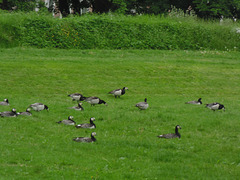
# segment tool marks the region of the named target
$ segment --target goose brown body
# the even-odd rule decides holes
[[[89,103],[93,106],[97,104],[103,104],[107,105],[107,103],[103,100],[100,99],[100,98],[93,96],[85,98],[85,101]]]
[[[16,117],[18,115],[15,108],[13,108],[12,111],[8,111],[0,112],[0,116],[3,117]]]
[[[201,98],[200,98],[196,101],[191,101],[184,103],[187,104],[192,104],[201,105],[202,103]]]
[[[30,111],[32,110],[29,108],[27,108],[25,112],[18,112],[17,115],[21,115],[32,116],[32,113]]]
[[[73,116],[69,116],[67,120],[63,120],[58,122],[56,122],[60,124],[61,123],[67,125],[75,125],[76,123],[73,119],[75,118]]]
[[[144,102],[140,102],[135,105],[137,107],[141,110],[146,110],[149,106],[148,102],[147,104],[147,99],[146,97]]]
[[[123,89],[117,89],[110,92],[108,93],[114,95],[115,97],[116,98],[121,96],[125,94],[126,91],[124,91],[129,89],[127,87],[123,87]]]
[[[4,101],[0,102],[0,105],[6,106],[10,104],[9,103],[8,99],[4,99]]]
[[[225,108],[224,105],[216,102],[214,103],[206,104],[206,107],[214,111],[217,110],[223,109],[225,112]]]
[[[85,98],[82,94],[78,93],[75,93],[67,95],[72,98],[73,101],[83,101]]]
[[[175,133],[165,134],[157,136],[157,137],[162,138],[170,139],[173,138],[181,138],[181,136],[179,132],[178,133],[178,129],[182,129],[181,128],[178,124],[175,128]]]
[[[74,109],[78,111],[83,111],[85,109],[82,107],[82,103],[78,103],[78,106],[71,107],[68,109]]]
[[[75,126],[77,127],[75,128],[85,128],[92,129],[96,128],[96,126],[93,121],[95,121],[95,118],[93,117],[91,118],[90,119],[90,123],[79,124]]]
[[[96,137],[96,132],[92,132],[91,135],[91,137],[77,137],[73,139],[73,141],[80,142],[84,142],[89,143],[97,141],[96,140],[95,135]]]

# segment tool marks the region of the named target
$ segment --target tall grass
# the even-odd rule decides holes
[[[193,50],[205,49],[212,50],[239,50],[239,42],[240,34],[235,32],[239,24],[235,23],[220,24],[219,22],[207,22],[199,20],[194,17],[175,17],[151,16],[147,15],[139,16],[127,16],[111,14],[99,15],[86,15],[79,17],[71,17],[63,19],[54,19],[50,16],[40,15],[34,13],[28,14],[3,14],[0,19],[1,24],[7,24],[1,27],[5,34],[0,38],[5,39],[1,46],[5,46],[6,42],[13,46],[17,46],[16,42],[11,40],[12,37],[20,42],[19,46],[31,46],[41,48],[63,48],[67,49],[71,48],[82,49],[153,49],[172,50],[176,49]],[[9,34],[6,30],[5,26],[10,28]],[[11,21],[7,22],[9,18]]]
[[[0,112],[14,108],[18,111],[24,111],[29,104],[36,102],[48,104],[50,111],[34,112],[32,117],[0,118],[0,152],[0,179],[128,179],[237,179],[240,175],[239,146],[239,85],[240,65],[238,52],[206,51],[170,51],[136,50],[51,50],[18,48],[0,49],[0,87],[1,91],[0,100],[8,98],[10,102],[10,107],[0,106]],[[89,136],[92,130],[84,130],[55,123],[66,118],[70,115],[73,115],[77,123],[86,123],[91,116],[96,118],[97,143],[85,144],[73,142],[72,138],[78,136]],[[99,105],[92,107],[88,103],[83,103],[84,111],[78,112],[67,108],[76,105],[67,95],[76,92],[82,93],[86,96],[98,96],[107,102],[109,106]],[[203,103],[220,102],[226,106],[226,111],[214,112],[202,106],[194,106],[183,104],[187,101],[197,99],[202,96]],[[159,139],[155,136],[164,133],[172,133],[177,124],[181,125],[181,139]],[[126,85],[129,89],[123,97],[116,99],[107,93],[112,90]],[[145,111],[138,110],[134,105],[143,100],[147,96],[150,107]]]

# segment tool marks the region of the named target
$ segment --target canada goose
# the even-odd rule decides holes
[[[31,104],[29,107],[36,111],[41,111],[45,109],[48,111],[49,110],[48,106],[45,105],[41,103],[33,103],[35,104]]]
[[[82,108],[82,103],[78,103],[78,106],[71,107],[68,109],[74,109],[80,111],[84,110],[83,106]]]
[[[216,102],[214,103],[206,104],[206,107],[214,111],[217,110],[223,109],[225,112],[225,108],[224,105]]]
[[[74,93],[69,95],[68,96],[72,98],[73,101],[77,100],[78,101],[83,101],[85,98],[82,94],[78,93]]]
[[[69,116],[68,119],[69,120],[63,120],[58,122],[56,122],[60,124],[60,123],[68,125],[75,125],[76,123],[73,119],[75,118],[73,116]]]
[[[90,119],[90,124],[87,123],[76,125],[76,128],[85,128],[92,129],[96,128],[96,126],[93,121],[95,121],[95,119],[96,118],[92,117]]]
[[[27,108],[25,112],[18,112],[17,115],[24,115],[31,116],[33,114],[29,111],[31,111],[31,108]]]
[[[92,132],[91,135],[91,137],[77,137],[73,139],[73,141],[80,142],[87,142],[85,143],[95,142],[96,140],[97,139],[93,136],[96,136],[96,132]]]
[[[4,99],[4,101],[0,102],[0,105],[9,105],[9,103],[8,99]]]
[[[201,98],[200,98],[196,101],[191,101],[184,103],[187,104],[192,104],[201,105],[202,103]]]
[[[14,109],[13,107],[12,111],[8,111],[0,112],[1,117],[16,117],[17,115],[15,107]]]
[[[108,93],[110,94],[112,94],[116,97],[114,98],[120,97],[120,96],[125,94],[125,90],[129,90],[128,89],[127,87],[123,87],[123,89],[117,89],[110,92]]]
[[[137,107],[142,110],[146,110],[149,106],[148,102],[147,104],[147,99],[146,97],[144,102],[140,102],[135,105]]]
[[[167,134],[165,134],[157,136],[157,137],[162,138],[168,138],[166,139],[175,138],[180,138],[181,136],[179,132],[178,133],[178,129],[182,129],[181,128],[178,124],[175,128],[175,133]]]
[[[99,99],[101,98],[95,97],[91,96],[93,97],[89,97],[85,98],[85,101],[89,103],[93,106],[97,104],[103,104],[107,105],[107,103],[103,100]]]

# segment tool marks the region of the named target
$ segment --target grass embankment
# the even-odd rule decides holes
[[[73,17],[61,19],[55,19],[50,16],[40,15],[33,13],[26,14],[18,13],[14,13],[10,14],[2,12],[0,18],[0,36],[1,40],[0,47],[27,46],[32,46],[40,48],[46,47],[59,48],[96,49],[160,49],[165,50],[172,49],[197,50],[201,49],[216,50],[235,50],[239,51],[240,45],[240,34],[236,33],[236,29],[240,24],[227,21],[221,24],[217,21],[211,21],[205,22],[192,17],[171,17],[149,16],[145,15],[141,16],[122,16],[110,14],[104,15],[87,15],[79,17]]]
[[[50,111],[34,112],[32,117],[0,118],[1,143],[0,172],[0,179],[37,179],[41,178],[52,179],[172,179],[235,179],[240,176],[239,141],[239,115],[240,53],[193,51],[122,51],[90,50],[84,51],[72,50],[1,49],[0,62],[0,86],[1,92],[0,99],[8,98],[11,105],[7,107],[0,107],[0,112],[14,108],[23,112],[30,103],[40,102],[48,104]],[[70,115],[74,115],[76,123],[88,122],[90,117],[96,117],[97,133],[97,143],[85,144],[73,142],[72,138],[78,136],[89,136],[93,130],[84,130],[55,123],[66,118]],[[86,111],[78,112],[67,108],[76,105],[67,95],[78,91],[86,96],[98,96],[107,102],[109,106],[99,105],[92,107],[88,104],[82,104]],[[203,103],[220,102],[226,106],[226,112],[214,112],[201,106],[183,104],[188,101],[197,99],[202,96]],[[181,139],[157,139],[158,134],[174,132],[174,128],[177,124],[181,125]],[[125,95],[118,99],[106,94],[111,90],[125,86],[129,88]],[[133,106],[138,102],[143,101],[146,96],[150,105],[149,109],[145,111],[140,111]]]

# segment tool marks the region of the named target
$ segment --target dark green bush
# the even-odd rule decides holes
[[[78,17],[73,17],[61,19],[55,19],[50,16],[40,15],[20,15],[16,14],[16,21],[20,22],[19,26],[16,30],[16,35],[21,34],[21,36],[14,39],[20,39],[20,44],[23,46],[32,46],[40,48],[48,48],[46,47],[56,48],[97,49],[166,49],[175,50],[173,49],[196,50],[202,49],[219,50],[239,50],[239,41],[240,35],[234,29],[236,28],[236,24],[221,25],[216,22],[209,23],[189,18],[168,18],[153,16],[138,16],[134,17],[130,16],[100,15],[89,15]],[[11,28],[15,28],[14,24],[7,24],[7,27]],[[4,42],[2,44],[9,40],[4,40],[4,36],[0,36]]]

